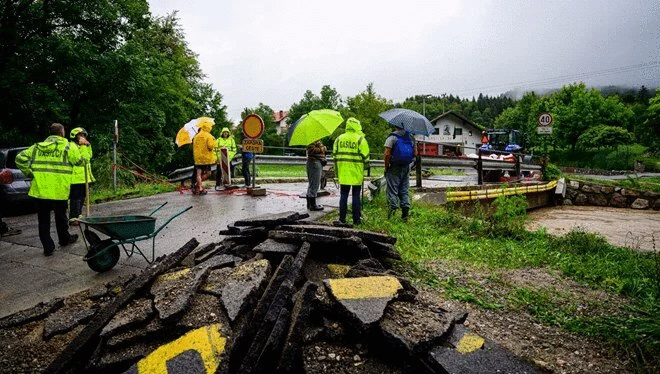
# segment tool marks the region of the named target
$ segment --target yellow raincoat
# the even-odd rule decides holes
[[[216,163],[215,147],[216,149],[215,138],[210,133],[213,124],[207,121],[202,121],[200,124],[200,131],[193,139],[193,153],[195,165],[211,165]]]

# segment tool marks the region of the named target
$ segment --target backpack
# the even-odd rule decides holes
[[[401,136],[393,132],[389,135],[397,137],[397,139],[393,146],[392,151],[392,155],[391,160],[392,164],[399,165],[409,165],[414,159],[414,146],[408,132],[405,132],[403,136]]]

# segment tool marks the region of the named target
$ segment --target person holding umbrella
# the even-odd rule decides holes
[[[400,206],[402,210],[402,218],[405,222],[409,219],[410,199],[408,195],[410,166],[418,154],[414,134],[428,136],[434,131],[434,127],[426,117],[419,113],[405,108],[394,108],[378,115],[393,125],[393,132],[388,135],[385,142],[385,154],[384,158],[386,182],[387,182],[388,218],[392,216]]]
[[[352,216],[354,225],[359,225],[361,222],[361,205],[360,201],[361,193],[361,188],[364,177],[364,165],[369,162],[369,146],[361,131],[362,130],[360,122],[356,119],[352,117],[346,121],[346,131],[336,139],[333,145],[333,155],[340,186],[339,222],[345,225],[346,221],[348,193],[352,193]]]
[[[316,201],[323,170],[323,166],[327,163],[326,156],[327,147],[319,140],[307,145],[306,152],[307,158],[306,169],[308,178],[307,201],[307,209],[311,211],[320,211],[325,208],[321,205],[317,205]]]
[[[211,166],[216,163],[215,151],[216,145],[215,139],[210,132],[214,123],[212,119],[209,118],[206,120],[199,121],[198,126],[200,130],[194,137],[192,141],[193,145],[193,153],[196,172],[196,182],[193,188],[193,194],[203,195],[207,193],[201,183],[211,175]]]
[[[384,159],[385,175],[387,186],[387,190],[386,194],[389,206],[388,213],[388,218],[392,217],[400,205],[402,212],[402,220],[407,221],[408,219],[410,206],[409,189],[409,183],[410,165],[417,155],[417,150],[414,137],[401,126],[393,125],[393,132],[386,138]]]
[[[325,153],[328,149],[319,141],[323,138],[332,134],[343,121],[340,113],[334,110],[326,109],[322,109],[312,111],[304,115],[289,128],[288,137],[290,146],[299,145],[307,145],[307,164],[308,186],[306,197],[307,199],[307,209],[313,211],[323,210],[322,206],[316,204],[316,199],[322,175],[322,169],[326,162],[326,158]]]

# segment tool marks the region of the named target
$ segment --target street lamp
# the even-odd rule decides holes
[[[425,110],[425,99],[428,97],[432,97],[432,95],[428,94],[424,95],[422,95],[423,101],[423,113],[424,117],[426,117]]]

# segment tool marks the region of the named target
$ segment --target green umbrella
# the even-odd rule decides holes
[[[288,133],[289,145],[308,145],[333,133],[335,130],[343,121],[340,113],[336,111],[328,109],[321,109],[312,111],[304,115],[294,124],[290,127]]]

